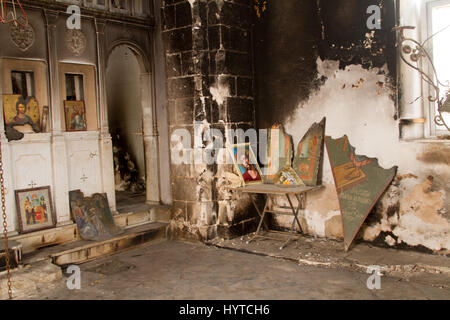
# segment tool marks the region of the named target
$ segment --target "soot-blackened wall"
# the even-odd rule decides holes
[[[359,64],[366,68],[381,67],[387,63],[391,79],[395,79],[395,33],[391,31],[395,23],[395,9],[393,0],[284,0],[282,1],[268,1],[267,9],[255,24],[255,70],[257,121],[260,128],[270,127],[273,123],[281,123],[290,117],[300,102],[304,101],[325,81],[323,77],[318,77],[316,60],[319,56],[323,60],[338,60],[340,69],[352,64]],[[366,23],[371,14],[366,13],[369,5],[378,5],[381,10],[381,30],[368,30]]]

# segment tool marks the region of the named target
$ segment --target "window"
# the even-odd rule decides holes
[[[33,72],[23,71],[11,71],[12,89],[12,93],[15,94],[20,94],[25,98],[30,96],[34,96],[35,92],[34,91],[34,76]]]
[[[84,100],[83,78],[83,75],[75,74],[65,74],[66,92],[66,100],[71,101],[80,101]]]
[[[111,0],[111,8],[114,9],[125,10],[129,10],[128,3],[128,1],[126,0]]]
[[[400,0],[400,26],[406,27],[410,26],[415,28],[404,30],[404,36],[414,40],[403,43],[403,48],[399,51],[407,62],[421,70],[436,83],[435,74],[432,69],[434,65],[439,81],[445,85],[450,79],[450,46],[449,42],[450,36],[450,0]],[[447,128],[436,120],[436,116],[438,116],[437,103],[428,99],[428,97],[436,97],[436,92],[433,86],[422,79],[421,74],[403,61],[400,61],[399,68],[400,107],[401,127],[401,136],[405,139],[416,139],[441,137],[450,133]],[[425,54],[421,55],[418,49],[417,43],[421,43],[434,64],[431,64]],[[441,112],[445,123],[450,126],[450,113]],[[444,97],[448,88],[440,84],[440,98]]]
[[[85,5],[90,7],[94,7],[105,8],[106,2],[106,0],[85,0]]]
[[[450,84],[450,30],[450,24],[449,20],[450,14],[450,0],[432,1],[427,4],[428,27],[427,38],[432,36],[430,46],[430,51],[439,81],[443,84]],[[434,128],[432,126],[432,132],[434,130],[434,135],[439,135],[442,133],[448,133],[445,127],[441,125],[435,124]],[[437,113],[437,103],[429,103],[430,113],[430,118],[434,119],[434,118]],[[444,98],[446,93],[449,88],[439,84],[440,94],[440,98]],[[444,112],[442,114],[447,125],[450,125],[450,114]]]
[[[137,16],[142,16],[144,13],[142,0],[136,0],[132,2],[133,4],[133,14]]]

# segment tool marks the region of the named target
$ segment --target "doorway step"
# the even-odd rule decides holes
[[[55,228],[9,237],[10,241],[16,241],[22,245],[22,253],[25,255],[38,251],[42,251],[48,248],[54,247],[82,240],[79,234],[76,224],[70,221],[69,223]],[[158,205],[150,205],[152,206],[147,206],[141,210],[131,211],[113,215],[116,225],[124,229],[132,228],[151,223],[168,223],[170,216],[170,206]]]
[[[155,222],[150,222],[125,229],[125,232],[106,240],[98,241],[81,240],[75,241],[69,243],[43,249],[24,255],[23,264],[31,264],[45,260],[49,260],[54,264],[63,267],[74,264],[79,264],[87,262],[110,255],[145,244],[158,241],[165,240],[165,236],[167,223]]]

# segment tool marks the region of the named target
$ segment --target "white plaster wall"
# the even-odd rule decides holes
[[[376,82],[381,82],[386,86],[386,80],[384,74],[377,74],[381,71],[387,72],[387,70],[377,68],[370,70],[366,70],[357,65],[348,66],[345,70],[338,70],[338,61],[322,61],[317,59],[319,76],[325,75],[329,80],[305,103],[299,106],[296,112],[285,125],[287,132],[293,136],[295,146],[312,124],[319,121],[326,116],[326,134],[336,138],[347,134],[351,143],[356,149],[356,153],[378,158],[381,166],[387,168],[397,165],[404,172],[414,172],[419,171],[422,165],[416,161],[416,154],[421,148],[421,144],[409,142],[403,142],[399,140],[398,121],[394,120],[395,110],[395,104],[389,96],[390,90],[384,87],[380,88]],[[324,183],[333,183],[330,166],[324,165]],[[329,164],[325,151],[324,163]]]
[[[99,145],[98,140],[98,132],[88,132],[76,132],[66,133],[65,136],[67,147],[67,152],[69,175],[69,190],[75,190],[80,189],[87,197],[102,190],[101,181],[102,183]]]
[[[8,231],[12,232],[12,235],[16,233],[18,229],[18,221],[16,211],[16,205],[14,191],[20,189],[26,189],[39,186],[48,186],[52,187],[52,164],[49,134],[41,133],[43,134],[27,135],[20,141],[16,141],[10,142],[8,150],[2,146],[3,152],[4,175],[5,183],[5,194],[7,202],[6,208],[7,212]],[[9,143],[4,140],[5,145]]]
[[[318,58],[318,77],[327,76],[327,81],[304,103],[299,104],[297,110],[285,124],[286,133],[292,135],[295,147],[311,125],[326,116],[326,135],[338,138],[346,134],[350,142],[356,149],[357,154],[377,158],[381,167],[388,168],[398,165],[398,174],[414,174],[417,178],[404,180],[401,185],[401,197],[407,197],[419,183],[429,175],[442,179],[450,179],[450,167],[444,158],[438,163],[419,161],[418,156],[427,150],[431,143],[424,142],[400,141],[398,121],[394,120],[395,110],[395,103],[390,97],[391,91],[386,84],[386,68],[366,70],[358,65],[350,65],[343,70],[339,70],[337,61],[322,61]],[[441,213],[445,213],[444,203],[447,193],[443,189],[433,196],[433,204],[423,216],[418,218],[417,212],[401,212],[400,223],[396,222],[387,232],[397,228],[396,232],[400,234],[399,238],[411,245],[420,244],[434,250],[449,249],[450,225],[446,219],[437,219]],[[323,164],[323,183],[327,189],[313,195],[304,214],[309,233],[318,236],[326,236],[326,223],[337,214],[337,200],[330,191],[334,184],[328,157],[325,150]],[[429,216],[436,218],[430,224],[425,229],[424,225]],[[425,241],[424,233],[431,233],[435,239]],[[426,202],[427,191],[418,195],[425,198],[418,200]],[[369,238],[373,240],[382,228],[378,228],[374,236]],[[408,218],[408,214],[416,216]]]

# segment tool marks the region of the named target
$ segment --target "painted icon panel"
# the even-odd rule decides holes
[[[396,167],[386,169],[379,167],[377,159],[355,154],[355,148],[351,145],[346,135],[338,139],[333,139],[327,135],[325,140],[339,201],[343,224],[345,250],[347,251],[364,221],[378,200],[392,181],[396,173]]]
[[[66,124],[66,131],[83,131],[87,130],[86,121],[86,113],[85,108],[84,101],[64,101],[65,118]]]
[[[242,185],[259,184],[263,183],[261,171],[256,158],[249,143],[245,143],[241,144],[236,144],[228,146],[229,151],[236,169],[241,179]]]
[[[109,208],[106,194],[95,193],[90,197],[85,197],[83,193],[79,190],[74,190],[69,192],[69,199],[72,217],[76,223],[81,237],[86,240],[102,240],[110,238],[114,235],[121,233],[123,231],[116,225]]]
[[[293,167],[302,181],[308,186],[316,186],[321,184],[321,178],[320,176],[323,158],[324,139],[326,119],[324,117],[320,123],[314,123],[300,141],[297,147],[296,153],[294,158]]]
[[[277,185],[290,187],[295,186],[305,186],[304,182],[299,178],[297,174],[293,168],[289,166],[286,166],[280,170],[276,175],[274,181],[273,179],[273,183]]]
[[[3,94],[3,101],[4,117],[5,125],[13,128],[18,131],[22,133],[31,133],[40,132],[40,120],[39,105],[37,100],[33,97],[27,97],[25,100],[22,95],[14,94]]]
[[[268,142],[267,148],[268,158],[267,173],[265,177],[268,183],[272,183],[272,182],[276,177],[277,173],[284,167],[292,165],[293,147],[292,137],[286,133],[281,125],[273,125],[268,131],[268,136],[267,134]]]
[[[15,192],[16,204],[20,233],[26,233],[51,228],[56,225],[56,217],[52,205],[51,194],[49,186],[35,188],[16,190]]]

